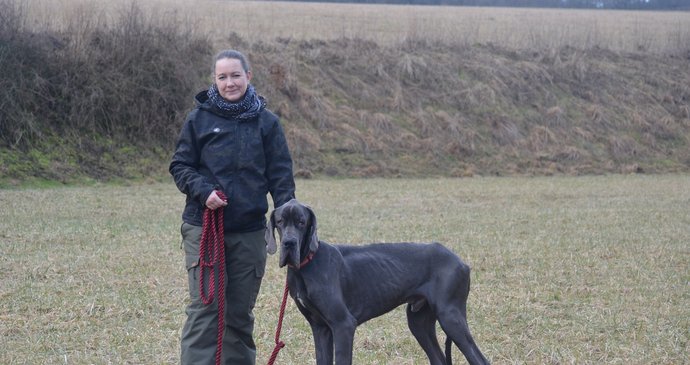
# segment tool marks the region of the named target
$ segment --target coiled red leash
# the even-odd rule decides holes
[[[201,271],[200,276],[200,294],[203,304],[208,305],[213,302],[215,296],[218,301],[218,326],[215,365],[221,365],[222,344],[224,329],[225,283],[225,248],[224,241],[223,208],[212,210],[208,208],[204,210],[202,231],[199,254]],[[286,280],[275,337],[275,347],[270,357],[268,365],[273,365],[280,350],[286,346],[280,338],[289,289]],[[204,290],[204,282],[205,272],[209,273],[210,282],[207,295]],[[227,201],[227,197],[221,191],[215,191],[220,199]],[[213,268],[218,267],[217,280]]]
[[[223,214],[224,209],[220,208],[213,210],[207,208],[204,210],[202,231],[200,243],[200,250],[199,254],[201,271],[200,276],[200,294],[202,301],[206,306],[213,302],[215,296],[218,301],[218,323],[217,342],[215,364],[220,365],[221,361],[222,344],[224,328],[225,284],[225,256]],[[204,290],[204,282],[205,272],[209,273],[210,282],[207,295]],[[227,200],[226,196],[220,191],[215,191],[219,198],[225,201]],[[214,267],[217,267],[217,279],[214,271]]]

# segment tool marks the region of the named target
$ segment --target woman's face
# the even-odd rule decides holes
[[[243,68],[240,60],[231,58],[222,58],[224,59],[217,60],[215,65],[214,80],[221,96],[225,99],[231,102],[236,102],[242,99],[246,91],[252,76],[250,71],[245,72]]]

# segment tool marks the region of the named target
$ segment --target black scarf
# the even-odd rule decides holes
[[[207,93],[209,98],[213,104],[223,112],[227,116],[244,120],[250,119],[255,117],[267,106],[264,98],[256,93],[254,88],[250,83],[242,99],[236,102],[231,102],[223,98],[220,94],[215,84],[212,84]]]

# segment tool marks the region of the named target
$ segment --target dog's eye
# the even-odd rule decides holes
[[[275,223],[278,225],[281,225],[283,221],[281,220],[283,219],[276,219]]]
[[[297,223],[301,226],[302,226],[306,225],[306,221],[302,220],[301,220]]]

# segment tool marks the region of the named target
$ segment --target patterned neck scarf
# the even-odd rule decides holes
[[[220,94],[215,84],[212,84],[207,93],[209,98],[213,104],[223,112],[227,116],[244,120],[250,119],[255,117],[267,106],[264,98],[256,93],[253,85],[249,85],[243,98],[236,102],[231,102],[223,98]]]

